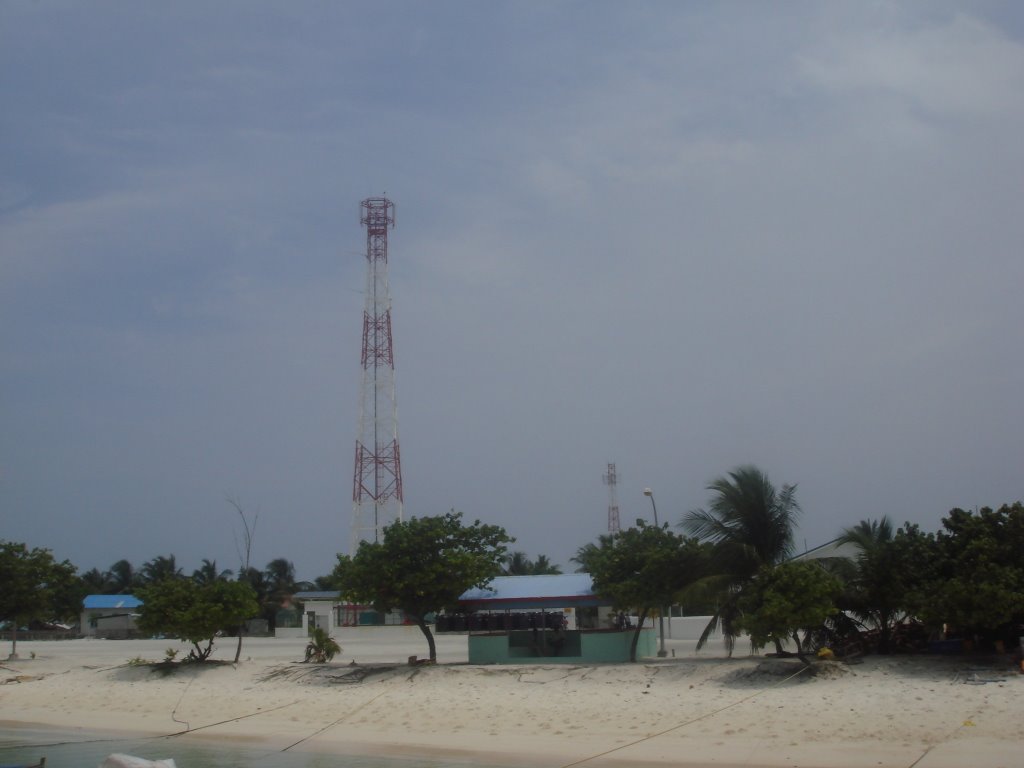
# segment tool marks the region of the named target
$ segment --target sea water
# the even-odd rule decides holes
[[[242,767],[271,768],[444,768],[458,762],[433,758],[388,758],[330,754],[319,752],[283,751],[245,747],[236,743],[222,744],[212,741],[196,742],[174,737],[120,739],[116,736],[92,735],[79,731],[67,732],[44,729],[19,728],[14,729],[0,729],[0,767],[10,765],[35,765],[41,757],[46,757],[46,768],[96,768],[109,754],[122,753],[153,760],[173,758],[177,768],[237,768]]]

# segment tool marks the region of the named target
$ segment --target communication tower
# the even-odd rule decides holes
[[[395,386],[390,294],[388,283],[388,230],[394,227],[394,204],[384,196],[362,200],[360,221],[367,231],[367,272],[363,318],[361,363],[363,372],[361,385],[359,431],[356,441],[353,486],[353,512],[350,541],[350,548],[353,554],[362,540],[379,541],[385,526],[403,518],[403,498]]]
[[[603,480],[609,489],[608,526],[609,533],[614,533],[620,531],[619,510],[616,487],[617,481],[616,463],[609,463],[607,466],[607,472],[603,476]]]

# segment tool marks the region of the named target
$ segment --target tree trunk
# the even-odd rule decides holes
[[[16,650],[17,636],[17,626],[18,620],[16,617],[12,622],[12,648],[11,653],[9,659],[13,660],[18,658]]]
[[[811,666],[804,654],[803,649],[798,632],[794,631],[792,635],[794,641],[796,645],[796,655],[801,662],[807,666]]]
[[[891,617],[888,613],[884,611],[879,613],[878,623],[879,629],[877,650],[879,654],[885,655],[890,653],[891,638],[892,634]]]
[[[242,642],[244,630],[244,625],[240,625],[238,629],[238,633],[236,651],[234,659],[234,663],[238,664],[242,648]]]
[[[644,608],[640,613],[638,617],[638,624],[636,629],[634,632],[630,647],[630,662],[636,662],[636,652],[638,644],[638,640],[648,613],[648,609]]]
[[[432,663],[436,663],[436,651],[435,640],[424,618],[420,617],[417,617],[417,624],[421,631],[427,639],[429,650],[429,658]]]

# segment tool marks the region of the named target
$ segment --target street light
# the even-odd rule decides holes
[[[658,526],[658,518],[656,506],[654,497],[652,489],[648,487],[644,489],[643,494],[650,498],[652,506],[653,512],[654,522],[655,526]]]
[[[659,610],[659,628],[660,648],[657,653],[657,657],[666,657],[664,623],[664,607]],[[652,489],[648,487],[644,489],[643,494],[650,498],[652,506],[654,522],[655,526],[658,527],[658,518],[656,505]]]

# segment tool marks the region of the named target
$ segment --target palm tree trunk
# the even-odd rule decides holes
[[[878,641],[878,653],[884,655],[890,653],[890,649],[892,633],[892,618],[890,613],[886,611],[880,611],[877,623],[879,628]]]

